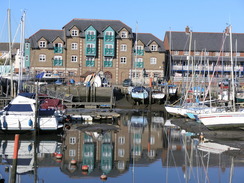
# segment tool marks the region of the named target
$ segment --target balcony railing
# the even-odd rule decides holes
[[[94,35],[86,35],[86,40],[89,41],[95,41],[96,36]]]
[[[86,55],[91,55],[95,56],[96,52],[96,48],[86,48]]]
[[[95,67],[95,61],[86,60],[86,67]]]
[[[203,70],[208,71],[208,70],[210,71],[214,71],[214,70],[219,72],[222,71],[230,72],[232,69],[232,67],[230,66],[217,66],[209,65],[211,66],[202,65],[194,66],[194,67],[191,65],[188,66],[184,65],[173,65],[172,69],[174,70],[178,70],[180,71],[184,70],[185,71],[194,69],[196,71],[205,71]],[[239,71],[243,71],[243,66],[235,66],[234,69],[235,72]]]
[[[110,42],[114,41],[114,36],[112,35],[105,35],[105,41]]]
[[[107,56],[114,56],[114,49],[112,48],[105,48],[105,50],[103,51],[105,51],[104,55]]]
[[[144,62],[135,62],[135,68],[144,68]]]
[[[53,66],[63,66],[63,60],[58,59],[54,59],[53,62]]]
[[[112,67],[113,66],[113,62],[111,61],[104,61],[104,67]]]
[[[54,53],[63,53],[63,47],[54,47]]]
[[[144,50],[142,49],[137,49],[139,50],[134,50],[134,54],[138,53],[136,54],[142,56],[144,55]]]

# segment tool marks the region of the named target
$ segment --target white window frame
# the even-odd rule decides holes
[[[189,55],[189,51],[184,51],[184,55]]]
[[[46,55],[44,54],[40,54],[39,57],[39,62],[46,62]]]
[[[118,143],[121,145],[125,144],[125,136],[119,136],[118,139]]]
[[[137,45],[137,50],[143,50],[144,47],[140,45],[138,47]]]
[[[46,48],[47,42],[45,41],[40,41],[39,44],[39,48]]]
[[[127,51],[127,45],[125,44],[121,44],[120,49],[120,51]]]
[[[158,46],[156,45],[151,45],[151,51],[157,51],[158,50]]]
[[[215,56],[220,56],[220,52],[215,52]]]
[[[71,31],[71,36],[78,36],[78,30],[74,29],[72,30]]]
[[[236,56],[240,56],[240,52],[236,52]]]
[[[71,43],[71,50],[78,50],[78,43]]]
[[[78,58],[77,55],[72,55],[71,58],[71,62],[78,62]]]
[[[120,157],[124,157],[125,155],[125,149],[118,149],[118,156]]]
[[[105,35],[112,36],[114,35],[114,32],[112,31],[106,31]]]
[[[230,52],[225,52],[225,56],[230,56]]]
[[[29,49],[29,43],[26,43],[25,45],[25,49]]]
[[[87,35],[96,35],[95,31],[92,30],[88,30],[90,31],[87,31]]]
[[[143,62],[143,58],[137,58],[136,57],[135,62]]]
[[[127,38],[128,36],[128,32],[126,31],[122,31],[121,34],[121,38]]]
[[[127,58],[125,57],[120,57],[120,64],[126,64],[127,62]]]
[[[106,44],[105,47],[106,48],[112,49],[113,47],[113,45],[111,44]]]
[[[200,51],[199,53],[198,51],[193,54],[197,56],[200,55]]]
[[[150,64],[157,64],[157,58],[155,57],[151,57],[150,60]]]
[[[75,157],[76,155],[76,150],[74,149],[70,149],[69,152],[69,157]]]
[[[70,137],[69,139],[69,143],[73,145],[76,144],[76,137]]]
[[[173,55],[179,55],[179,51],[175,51],[174,50]]]

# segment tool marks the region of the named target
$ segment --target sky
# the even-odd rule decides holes
[[[186,26],[189,26],[193,32],[223,32],[226,27],[231,24],[233,33],[244,33],[244,0],[157,0],[125,0],[121,1],[113,0],[95,0],[91,1],[85,0],[0,0],[0,42],[8,42],[8,32],[7,9],[11,9],[11,24],[12,40],[19,43],[19,38],[20,32],[18,28],[23,11],[26,11],[25,32],[25,37],[28,38],[39,30],[42,29],[52,29],[59,30],[70,21],[75,18],[95,19],[120,20],[128,26],[131,27],[134,32],[143,33],[151,33],[163,41],[166,30],[167,31],[184,31]]]

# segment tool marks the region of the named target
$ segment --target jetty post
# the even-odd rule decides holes
[[[16,177],[17,161],[18,157],[19,141],[19,134],[15,134],[14,146],[13,161],[11,175],[11,183],[15,183],[16,181]]]

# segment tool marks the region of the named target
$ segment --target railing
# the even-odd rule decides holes
[[[134,50],[134,54],[138,53],[136,54],[142,56],[144,55],[144,50],[140,49],[136,50]]]
[[[96,36],[94,35],[86,35],[86,40],[89,41],[95,41]]]
[[[95,65],[95,61],[86,60],[86,67],[94,67]]]
[[[63,47],[54,47],[54,53],[63,53]]]
[[[63,66],[63,60],[55,59],[53,61],[53,66]]]
[[[105,41],[111,42],[114,41],[114,36],[112,35],[105,35]]]
[[[86,48],[86,55],[95,55],[96,51],[96,49],[94,48]]]
[[[104,61],[104,67],[112,67],[113,66],[113,62],[111,61]]]
[[[114,56],[114,49],[112,48],[105,48],[105,54],[104,52],[105,56]]]
[[[207,66],[201,65],[195,66],[193,67],[192,65],[186,66],[188,65],[173,65],[172,70],[176,70],[180,71],[184,70],[185,71],[194,69],[196,71],[204,71],[202,70],[209,71],[207,70],[212,71],[226,71],[230,72],[232,69],[232,67],[230,66]],[[243,66],[235,66],[234,69],[235,72],[239,71],[243,71]]]

